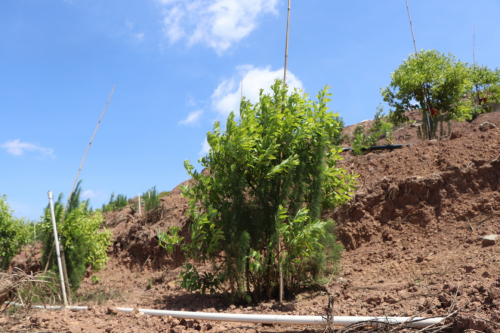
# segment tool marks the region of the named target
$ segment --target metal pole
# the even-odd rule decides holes
[[[61,288],[63,296],[63,298],[65,306],[68,306],[68,304],[66,292],[66,284],[65,284],[60,253],[60,248],[58,236],[56,223],[54,210],[52,192],[48,191],[49,202],[50,206],[50,212],[51,214],[55,246],[56,250],[57,260],[59,271],[61,282]]]
[[[430,124],[429,113],[431,111],[426,109],[430,109],[430,106],[427,99],[427,94],[424,88],[425,87],[422,87],[422,91],[424,95],[424,106],[424,113],[426,117],[427,122],[429,131],[429,138],[432,139],[431,126]],[[417,61],[419,60],[418,50],[417,47],[413,28],[408,1],[409,0],[406,0],[407,11],[408,13],[411,30],[414,44]]]

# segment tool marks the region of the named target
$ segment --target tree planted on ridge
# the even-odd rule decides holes
[[[325,238],[325,228],[332,225],[333,221],[323,222],[320,215],[323,209],[330,208],[347,201],[353,188],[353,177],[337,166],[337,161],[341,159],[338,149],[332,148],[331,139],[339,128],[335,114],[329,111],[327,104],[330,100],[327,86],[317,96],[317,102],[310,101],[307,95],[296,91],[290,94],[278,79],[272,87],[272,94],[265,94],[261,91],[258,103],[254,105],[245,99],[241,101],[239,121],[233,112],[228,117],[225,131],[221,130],[219,122],[215,123],[213,131],[206,134],[210,149],[209,154],[199,160],[209,173],[198,173],[186,160],[185,167],[194,181],[191,186],[183,187],[183,195],[189,199],[188,215],[191,219],[191,241],[184,248],[188,256],[198,261],[211,261],[214,265],[215,273],[198,274],[195,266],[186,263],[186,270],[182,272],[182,285],[189,290],[227,288],[238,299],[255,300],[270,297],[277,292],[279,266],[282,265],[285,290],[292,293],[305,283],[319,276],[325,267],[325,255],[322,243]],[[326,248],[338,251],[338,247],[327,244]],[[330,242],[336,242],[329,236]]]

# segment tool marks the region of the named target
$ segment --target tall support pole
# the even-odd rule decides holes
[[[285,86],[286,82],[287,62],[288,60],[288,50],[289,32],[290,15],[291,1],[292,0],[288,0],[288,7],[287,22],[286,37],[285,56],[284,74],[284,78],[283,83]]]
[[[427,93],[424,86],[423,88],[422,86],[422,91],[424,99],[424,113],[426,117],[428,127],[429,131],[429,138],[432,139],[432,136],[431,127],[429,115],[430,111],[430,103],[428,102],[428,98]],[[419,58],[418,51],[415,38],[412,22],[410,11],[409,7],[408,0],[406,0],[406,3],[409,20],[414,44],[417,61]]]
[[[71,191],[68,198],[63,214],[61,221],[62,224],[65,219],[66,214],[71,198],[79,177],[82,168],[88,152],[101,122],[108,105],[115,89],[116,85],[114,85],[111,93],[109,97],[96,127],[83,158],[76,177]],[[65,279],[67,293],[70,304],[71,302],[71,295],[67,272],[65,257],[63,249],[61,249],[61,256],[62,262],[63,272]],[[49,256],[47,264],[45,268],[45,272],[47,270],[49,261],[52,254],[55,242],[53,244]]]
[[[76,185],[85,160],[88,152],[101,122],[112,96],[116,86],[115,84],[112,89],[112,91],[108,99],[100,118],[92,136],[85,153],[80,166],[76,177],[71,191],[68,198],[64,211],[64,212],[63,216],[66,212],[71,199],[71,197]],[[64,220],[64,216],[63,217]]]
[[[473,27],[473,60],[474,68],[476,64],[475,57],[475,24]]]
[[[281,260],[281,238],[278,234],[278,254],[279,276],[279,302],[282,303],[284,295],[284,289],[283,274]],[[286,84],[286,75],[287,71],[288,53],[289,32],[290,14],[291,4],[291,0],[288,0],[287,24],[286,35],[285,55],[284,74],[283,86],[287,85]],[[284,109],[284,104],[283,107]]]
[[[64,302],[65,306],[68,306],[68,302],[66,292],[66,286],[62,267],[62,263],[61,259],[58,235],[54,209],[52,192],[48,190],[48,195],[52,222],[54,238],[55,245],[59,272],[60,277],[61,281],[61,288]]]
[[[473,31],[473,66],[474,72],[476,69],[475,50],[475,26],[474,24]],[[479,91],[478,85],[476,83],[475,85],[476,91],[477,105],[480,105],[481,103]]]

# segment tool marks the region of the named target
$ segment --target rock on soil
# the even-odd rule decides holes
[[[495,245],[500,241],[500,235],[489,235],[482,238],[482,247]]]

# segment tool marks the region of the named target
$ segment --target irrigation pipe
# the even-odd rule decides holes
[[[408,147],[412,145],[410,144],[405,144],[407,145],[399,144],[397,145],[390,145],[374,146],[367,148],[363,148],[360,150],[365,151],[379,150],[390,149],[388,150],[396,149],[400,149],[404,147],[404,146]],[[345,147],[347,148],[342,148],[344,152],[345,151],[349,151],[354,149],[351,147]]]
[[[307,325],[324,325],[327,317],[319,316],[276,315],[248,314],[213,313],[199,312],[177,311],[149,309],[138,309],[138,311],[146,314],[158,316],[169,316],[182,319],[189,319],[217,321],[232,322],[257,323],[268,324]],[[365,316],[361,317],[353,316],[333,316],[333,326],[346,326],[362,322],[366,322],[367,326],[377,326],[381,324],[404,324],[410,327],[423,328],[432,325],[439,324],[444,318],[406,317],[373,317]],[[88,306],[71,306],[67,307],[61,306],[47,306],[35,305],[31,308],[40,309],[61,309],[65,308],[69,310],[87,310]],[[116,307],[118,311],[129,313],[133,311],[133,308],[126,308]],[[5,302],[12,305],[23,306],[19,303]]]

